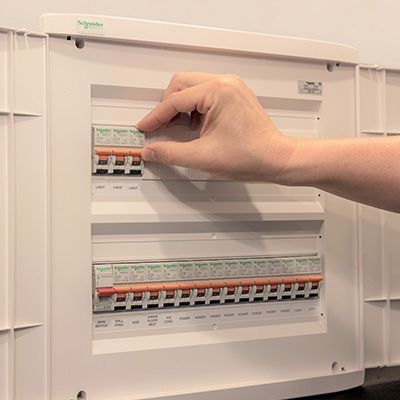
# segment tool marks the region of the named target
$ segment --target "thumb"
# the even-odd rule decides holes
[[[172,165],[189,168],[201,169],[204,161],[201,156],[201,145],[200,147],[197,139],[189,142],[159,141],[149,144],[142,149],[142,157],[144,161],[160,162],[168,165]]]

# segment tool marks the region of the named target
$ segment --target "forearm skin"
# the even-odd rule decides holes
[[[311,186],[348,199],[395,212],[400,212],[400,137],[382,137],[380,138],[353,138],[312,140],[308,139],[295,139],[295,145],[291,157],[279,177],[278,183],[291,186]]]

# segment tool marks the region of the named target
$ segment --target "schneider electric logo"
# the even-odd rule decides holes
[[[81,33],[85,33],[96,34],[104,35],[105,34],[104,29],[104,24],[103,19],[89,20],[89,21],[85,19],[81,18],[77,18],[77,31]]]
[[[99,133],[107,133],[111,132],[111,129],[97,128],[96,127],[96,131]]]
[[[111,267],[96,267],[96,271],[99,272],[111,272]]]
[[[129,131],[126,129],[113,129],[114,133],[119,134],[125,134]]]

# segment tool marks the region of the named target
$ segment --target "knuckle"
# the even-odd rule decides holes
[[[240,86],[244,85],[244,83],[241,77],[240,77],[236,75],[230,74],[222,77],[223,82],[228,85],[233,86]]]
[[[166,146],[165,150],[162,155],[162,162],[168,165],[173,165],[173,157],[171,152],[169,148],[167,147]]]
[[[182,77],[183,72],[177,72],[172,76],[171,81],[172,84],[176,84],[177,85],[180,81]]]
[[[239,84],[242,85],[243,83],[243,81],[241,77],[237,75],[233,74],[229,74],[228,76],[227,74],[228,79],[233,83],[235,84]]]
[[[234,75],[224,75],[215,81],[215,85],[217,90],[224,93],[225,95],[230,96],[235,96],[237,95],[239,90],[241,89],[244,84],[242,79],[238,76]]]

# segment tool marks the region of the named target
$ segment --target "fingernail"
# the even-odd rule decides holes
[[[146,161],[152,161],[157,162],[159,161],[156,154],[154,150],[148,149],[143,149],[142,152],[142,158]]]

